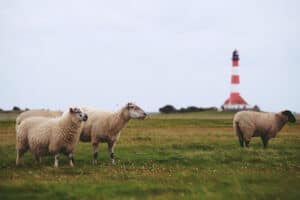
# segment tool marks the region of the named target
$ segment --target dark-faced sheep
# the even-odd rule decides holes
[[[297,121],[291,111],[286,110],[278,113],[267,113],[251,111],[241,111],[235,114],[233,121],[233,127],[236,134],[239,140],[240,146],[244,148],[244,143],[248,147],[252,137],[256,137],[260,136],[262,140],[264,148],[266,148],[268,144],[269,139],[274,138],[287,122],[295,123]]]

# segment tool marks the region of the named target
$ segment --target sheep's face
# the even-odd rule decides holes
[[[88,117],[87,114],[83,113],[81,109],[74,107],[76,108],[70,108],[70,110],[69,111],[72,116],[72,121],[76,122],[87,121]]]
[[[281,112],[284,116],[288,117],[288,121],[292,123],[295,123],[296,122],[296,118],[295,117],[292,113],[291,111],[287,110]]]
[[[147,115],[141,108],[136,105],[132,103],[128,103],[127,106],[127,110],[128,108],[130,118],[135,119],[145,119]]]

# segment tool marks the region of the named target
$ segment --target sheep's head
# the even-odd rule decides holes
[[[287,117],[288,117],[288,121],[292,123],[295,123],[296,122],[296,118],[295,117],[292,113],[291,111],[287,110],[283,111],[282,110],[281,114]]]
[[[129,117],[133,119],[145,119],[147,115],[141,108],[136,105],[132,103],[128,103],[126,107],[129,112]]]
[[[69,111],[72,117],[72,120],[76,122],[87,121],[88,117],[86,113],[83,113],[81,109],[79,108],[73,107],[75,108],[70,108]]]

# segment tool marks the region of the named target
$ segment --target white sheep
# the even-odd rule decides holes
[[[278,113],[267,113],[251,111],[241,111],[235,114],[233,121],[233,127],[238,138],[240,143],[240,147],[244,147],[244,141],[247,148],[249,144],[252,137],[260,136],[262,140],[265,149],[267,147],[269,139],[275,137],[287,122],[295,123],[296,120],[293,114],[290,111],[286,110]]]
[[[103,142],[108,144],[109,155],[111,159],[112,164],[115,164],[114,157],[114,147],[120,135],[120,132],[129,121],[131,119],[143,119],[146,117],[146,113],[142,109],[133,103],[129,103],[118,111],[113,113],[100,111],[94,109],[88,108],[83,108],[83,111],[89,115],[89,122],[84,123],[81,135],[80,136],[80,140],[84,142],[91,142],[93,150],[93,164],[97,164],[98,150],[99,143]]]
[[[69,161],[71,168],[73,165],[73,152],[78,141],[82,126],[82,122],[87,120],[87,115],[77,108],[70,108],[68,111],[64,112],[62,116],[57,118],[41,117],[30,117],[21,122],[17,129],[16,136],[16,152],[17,150],[16,164],[19,166],[21,158],[26,151],[30,150],[37,160],[41,160],[41,156],[50,155],[55,155],[55,162],[54,166],[58,168],[58,162],[59,154],[63,153],[69,157]]]
[[[19,125],[20,125],[22,121],[30,117],[36,117],[34,116],[45,117],[58,117],[62,115],[64,113],[61,111],[53,111],[42,109],[38,109],[34,110],[31,110],[20,113],[16,119],[16,129],[17,129]]]

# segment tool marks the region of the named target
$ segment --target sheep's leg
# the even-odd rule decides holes
[[[250,141],[252,137],[253,134],[251,134],[255,131],[249,130],[247,131],[243,131],[244,135],[243,133],[243,140],[245,141],[245,145],[248,149],[250,142]]]
[[[59,160],[59,154],[57,154],[54,156],[55,160],[54,167],[56,167],[57,169]]]
[[[114,144],[116,143],[112,142],[109,142],[108,145],[109,156],[110,156],[112,164],[114,165],[115,164],[114,155]]]
[[[241,147],[243,148],[244,146],[244,141],[243,137],[239,137],[239,142]]]
[[[242,132],[241,133],[238,129],[237,133],[239,142],[241,147],[243,148],[244,146],[244,138]]]
[[[70,166],[73,167],[74,165],[74,160],[73,153],[69,153],[68,155],[69,161]]]
[[[16,159],[16,164],[17,166],[20,165],[20,156],[21,158],[20,151],[19,150],[15,151],[17,152]]]
[[[246,147],[248,148],[249,146],[250,140],[245,140]]]
[[[97,163],[98,153],[98,149],[99,143],[93,143],[92,147],[93,145],[93,164],[96,165]]]
[[[17,149],[16,164],[17,166],[21,164],[21,157],[23,156],[26,151],[27,150]]]
[[[41,157],[41,156],[35,155],[35,158],[38,163],[41,163],[42,162]]]
[[[268,135],[264,134],[262,134],[261,137],[263,144],[264,148],[267,148],[269,137],[268,139]]]

